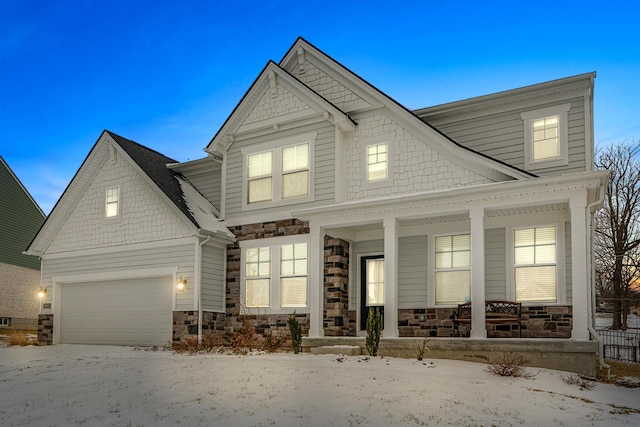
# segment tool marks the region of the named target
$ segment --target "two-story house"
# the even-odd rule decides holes
[[[473,302],[469,337],[446,340],[464,346],[500,341],[496,345],[541,347],[546,342],[560,358],[564,351],[583,354],[587,365],[597,350],[592,338],[591,218],[601,205],[607,174],[593,170],[593,73],[585,74],[415,111],[407,109],[303,39],[298,39],[279,63],[269,62],[206,148],[207,157],[182,164],[108,131],[103,133],[27,251],[42,258],[43,286],[49,290],[41,316],[41,342],[60,343],[161,344],[212,331],[221,333],[241,327],[245,315],[262,315],[271,331],[286,329],[286,317],[295,310],[306,329],[305,347],[362,341],[369,306],[383,307],[386,350],[400,349],[416,337],[451,337],[454,330],[450,316],[460,303]],[[517,301],[523,305],[520,325],[486,324],[485,300]]]
[[[0,235],[2,239],[0,247],[0,333],[7,329],[30,330],[36,330],[39,311],[39,303],[35,296],[40,286],[40,261],[36,258],[26,255],[22,253],[45,220],[45,215],[4,159],[0,155]]]

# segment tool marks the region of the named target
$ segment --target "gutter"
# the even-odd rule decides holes
[[[201,344],[202,342],[202,321],[203,317],[202,300],[202,263],[200,260],[199,264],[200,272],[198,272],[199,280],[198,279],[199,284],[198,289],[198,343]],[[205,240],[201,241],[199,245],[200,248],[198,256],[202,259],[202,249],[203,245],[207,243],[211,239],[212,235],[208,235]]]
[[[595,320],[593,311],[595,306],[595,288],[594,284],[595,270],[595,257],[593,249],[594,235],[595,234],[594,227],[595,206],[603,203],[605,195],[606,189],[605,187],[600,193],[601,193],[599,198],[593,202],[587,205],[587,212],[589,212],[589,220],[591,245],[590,257],[591,267],[590,284],[591,291],[588,293],[589,301],[588,307],[591,312],[591,321],[589,325],[589,331],[592,336],[598,343],[599,362],[601,369],[607,369],[607,378],[610,379],[610,374],[611,366],[604,362],[604,344],[602,340],[598,335],[594,327],[594,322]]]

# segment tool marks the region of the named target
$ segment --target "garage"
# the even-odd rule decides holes
[[[61,284],[60,343],[73,344],[98,344],[156,346],[170,344],[172,332],[172,277],[153,277],[97,282]]]

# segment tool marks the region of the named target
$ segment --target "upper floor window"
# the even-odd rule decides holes
[[[558,297],[557,284],[557,230],[555,226],[547,226],[545,227],[538,227],[518,229],[514,230],[514,269],[515,295],[516,301],[527,302],[557,302]]]
[[[313,144],[315,137],[315,133],[306,135],[291,137],[265,144],[246,148],[242,150],[244,156],[243,209],[249,209],[265,207],[276,205],[300,202],[312,197],[312,160]]]
[[[369,145],[367,148],[367,180],[370,182],[384,180],[387,178],[388,168],[387,143],[379,143],[377,144]]]
[[[106,189],[105,215],[108,218],[113,218],[119,216],[119,198],[120,188],[116,186],[117,187],[110,187]]]
[[[436,304],[457,304],[469,301],[470,297],[471,267],[471,236],[467,234],[436,236],[435,241],[435,300]]]
[[[520,117],[524,120],[525,164],[525,169],[530,170],[557,166],[568,165],[568,112],[570,108],[570,103],[522,113]]]

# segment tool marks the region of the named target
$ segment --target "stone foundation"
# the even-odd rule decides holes
[[[38,336],[37,340],[39,345],[53,345],[53,314],[38,314]]]
[[[522,338],[570,338],[572,327],[572,306],[530,306],[522,308]],[[451,337],[454,333],[453,323],[450,318],[453,308],[428,308],[424,309],[402,309],[398,311],[399,337]],[[518,323],[492,324],[487,322],[487,338],[519,338]],[[466,337],[470,329],[470,325],[459,325],[460,336]]]
[[[179,342],[189,337],[197,337],[198,333],[198,311],[173,311],[172,342]],[[203,335],[212,333],[221,337],[224,335],[225,327],[224,329],[225,313],[203,312],[203,328],[202,326]]]

